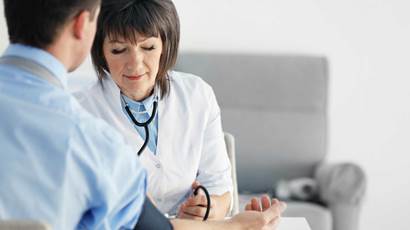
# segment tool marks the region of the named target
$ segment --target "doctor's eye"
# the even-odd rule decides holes
[[[155,49],[154,45],[153,45],[149,47],[142,47],[143,50],[150,51]]]
[[[111,53],[115,55],[117,54],[120,54],[124,52],[125,52],[126,48],[122,48],[124,49],[113,49],[112,48]]]

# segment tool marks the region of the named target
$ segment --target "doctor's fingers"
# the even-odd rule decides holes
[[[202,206],[206,207],[208,203],[205,195],[199,194],[198,195],[189,197],[186,201],[185,204],[188,206]],[[211,202],[211,208],[215,207],[216,200],[211,198],[210,196]]]
[[[192,184],[192,186],[191,184],[192,189],[196,189],[199,185],[201,185],[199,181],[195,180]]]
[[[182,210],[185,215],[190,215],[194,217],[199,217],[201,220],[205,215],[206,211],[206,207],[196,206],[184,206]],[[209,214],[208,219],[213,219],[215,216],[215,209],[211,208]]]
[[[186,219],[193,220],[202,221],[203,219],[203,217],[199,217],[183,213],[180,213],[182,214],[177,217],[181,219]]]
[[[179,209],[177,217],[181,219],[185,219],[198,220],[202,220],[203,218],[204,217],[199,217],[184,213],[184,210],[185,206],[183,205],[181,205]]]

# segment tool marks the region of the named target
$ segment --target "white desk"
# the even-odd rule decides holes
[[[277,230],[311,230],[308,223],[305,218],[301,217],[282,217],[281,219],[278,227]]]

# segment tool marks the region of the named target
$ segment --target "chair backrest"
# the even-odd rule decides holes
[[[238,192],[237,177],[236,166],[235,145],[235,140],[233,135],[229,133],[225,132],[224,137],[226,145],[228,157],[230,161],[231,167],[231,174],[233,186],[233,191],[231,205],[231,209],[230,216],[232,216],[238,213],[239,211],[239,199]]]
[[[223,126],[224,130],[231,133],[235,136],[238,179],[239,192],[269,192],[279,179],[288,179],[313,175],[314,167],[325,158],[327,137],[327,94],[328,72],[327,60],[323,57],[286,55],[282,56],[234,54],[191,53],[183,53],[178,58],[176,70],[195,74],[201,77],[212,86],[216,94],[221,109]]]

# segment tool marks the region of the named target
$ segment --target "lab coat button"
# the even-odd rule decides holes
[[[157,167],[155,168],[159,168],[157,169],[161,168],[161,164],[159,163],[158,162],[155,166]]]

